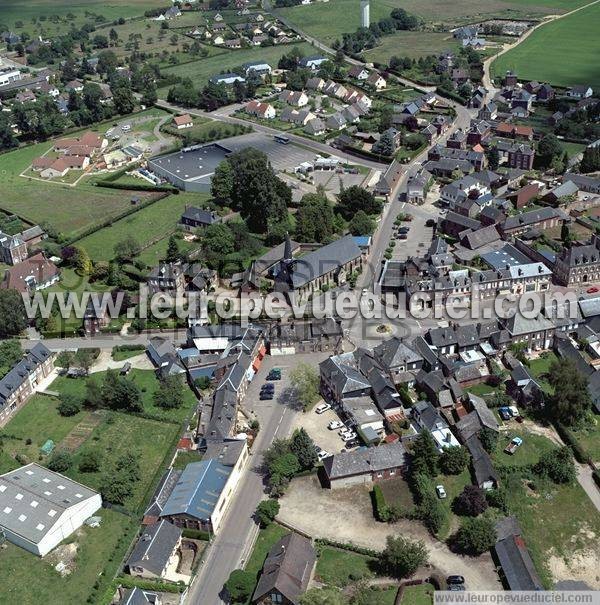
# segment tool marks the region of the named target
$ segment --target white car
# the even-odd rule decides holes
[[[349,431],[351,432],[344,433],[342,436],[343,440],[347,442],[348,441],[355,439],[357,436],[355,432],[353,431]]]
[[[131,127],[129,124],[124,124],[126,125],[121,126],[121,130],[124,132],[130,131]]]
[[[328,452],[324,450],[321,450],[317,455],[319,461],[321,461],[330,456],[332,455]]]
[[[444,485],[437,485],[435,489],[436,489],[436,491],[438,498],[443,499],[445,499],[447,496],[446,492],[443,486]]]
[[[321,414],[330,409],[331,409],[331,405],[326,403],[323,403],[316,407],[315,411],[317,414]]]
[[[338,431],[338,435],[343,436],[346,434],[353,432],[349,428],[344,426],[341,430]]]
[[[344,427],[344,425],[341,421],[337,420],[332,420],[328,425],[328,429],[331,430],[335,430]]]

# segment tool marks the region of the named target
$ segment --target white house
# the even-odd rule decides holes
[[[0,527],[8,541],[38,556],[43,556],[78,529],[91,516],[101,507],[102,502],[100,494],[64,476],[49,470],[34,462],[0,476]]]
[[[381,90],[386,88],[387,84],[385,79],[381,75],[374,71],[367,79],[367,83],[372,86],[377,90]]]

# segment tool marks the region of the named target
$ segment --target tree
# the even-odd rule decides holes
[[[81,456],[78,467],[80,472],[87,473],[92,472],[96,472],[100,469],[101,461],[101,457],[97,450],[91,450],[86,452]]]
[[[418,436],[413,443],[412,454],[413,473],[422,473],[430,477],[435,477],[438,473],[438,467],[439,455],[436,444],[430,432],[424,429]]]
[[[360,209],[369,215],[378,214],[381,210],[381,203],[376,199],[374,195],[356,184],[342,191],[339,195],[339,202],[338,207],[339,211],[346,220],[350,220]]]
[[[548,375],[548,380],[555,392],[549,399],[549,406],[551,415],[560,422],[568,426],[577,426],[588,416],[592,408],[592,403],[586,379],[578,370],[573,361],[565,359],[551,363]]]
[[[228,579],[225,584],[225,587],[233,603],[241,603],[247,601],[251,595],[255,587],[256,579],[253,573],[241,569],[237,569],[232,571]]]
[[[498,433],[495,431],[485,426],[479,433],[479,437],[482,445],[486,452],[491,453],[495,450],[498,440]]]
[[[566,221],[564,221],[561,227],[561,235],[560,233],[562,243],[566,246],[569,246],[571,243],[571,235],[569,227]]]
[[[123,505],[126,501],[133,493],[133,483],[123,476],[117,475],[116,476],[109,472],[104,477],[100,486],[100,491],[103,499],[114,504]]]
[[[138,386],[131,380],[119,375],[115,370],[108,370],[105,375],[101,389],[102,398],[104,405],[110,409],[137,412],[142,411],[141,394]]]
[[[498,168],[500,160],[500,154],[497,146],[493,145],[489,149],[487,153],[487,157],[489,165],[490,170],[495,170]]]
[[[415,573],[418,568],[424,565],[428,562],[428,554],[425,545],[422,541],[416,541],[400,536],[387,536],[386,543],[386,547],[380,556],[380,562],[383,569],[390,575],[397,578],[402,578],[410,576]]]
[[[95,379],[90,377],[86,380],[85,391],[85,396],[84,398],[86,406],[94,409],[98,409],[103,407],[104,401],[102,394],[101,384]]]
[[[72,456],[68,452],[64,451],[60,451],[53,454],[47,463],[47,467],[54,472],[63,473],[70,469],[73,463]]]
[[[569,447],[565,446],[554,452],[550,455],[543,456],[534,467],[534,472],[539,475],[546,476],[555,483],[560,484],[572,483],[576,477],[576,471],[573,459],[572,453]]]
[[[0,378],[5,376],[9,371],[23,356],[23,352],[21,346],[20,341],[15,339],[7,340],[0,343]]]
[[[131,237],[116,243],[113,250],[116,259],[122,262],[130,262],[140,253],[141,247],[137,240]]]
[[[154,393],[153,398],[155,405],[164,409],[172,409],[181,407],[184,401],[184,386],[180,375],[172,375],[166,377],[161,380],[158,388]]]
[[[471,516],[475,517],[482,513],[489,507],[483,490],[479,487],[475,485],[466,485],[462,492],[456,497],[453,503],[453,508],[457,514]]]
[[[317,242],[322,243],[331,237],[335,231],[333,209],[324,192],[320,191],[316,193],[305,194],[302,198],[296,216],[295,238],[301,242]]]
[[[228,160],[223,160],[217,167],[211,181],[211,193],[213,197],[225,204],[231,203],[234,181],[231,165]]]
[[[375,229],[375,221],[362,210],[359,210],[350,221],[348,225],[348,229],[352,235],[371,235]]]
[[[265,527],[272,523],[279,512],[280,508],[279,502],[272,498],[260,502],[256,510],[256,516],[261,526]]]
[[[477,556],[491,549],[497,539],[495,527],[493,519],[487,517],[465,518],[455,536],[455,541],[456,545],[462,552]]]
[[[580,169],[581,173],[588,173],[595,172],[600,170],[600,146],[596,146],[594,147],[588,147],[584,150],[582,159],[580,165]]]
[[[300,471],[301,467],[297,457],[293,453],[289,452],[281,456],[273,461],[270,467],[271,475],[278,476],[283,478],[290,479]]]
[[[59,414],[66,417],[73,416],[81,411],[82,403],[81,398],[75,395],[66,393],[61,395],[61,399],[58,408]]]
[[[294,389],[299,402],[305,410],[319,399],[319,393],[320,379],[319,374],[315,368],[309,364],[305,363],[299,363],[290,373],[290,382]]]
[[[563,155],[563,150],[559,140],[554,134],[548,133],[539,141],[536,157],[536,162],[540,168],[546,169],[550,167],[555,159]]]
[[[166,262],[173,263],[178,261],[181,257],[178,244],[177,239],[174,235],[171,235],[168,241],[168,245],[165,258]]]
[[[72,259],[72,263],[76,271],[81,275],[89,275],[91,272],[93,267],[92,262],[86,250],[81,246],[74,246],[74,253]]]
[[[202,245],[205,256],[209,265],[214,267],[223,262],[224,257],[234,252],[235,248],[235,242],[233,234],[230,228],[225,223],[214,223],[204,229],[202,237]]]
[[[305,430],[304,428],[299,428],[293,432],[290,444],[290,450],[297,458],[302,470],[312,469],[318,461],[315,443]]]
[[[20,293],[14,289],[0,289],[0,337],[4,338],[18,335],[27,327],[28,323],[23,299]]]
[[[440,456],[439,461],[440,468],[444,474],[453,475],[458,475],[466,468],[469,461],[469,454],[465,447],[458,446],[444,448],[444,449]]]
[[[116,112],[120,114],[129,114],[135,109],[135,101],[130,84],[124,80],[120,80],[118,85],[112,87],[113,100],[113,104]]]
[[[396,150],[396,147],[394,139],[394,135],[389,130],[385,130],[381,135],[378,141],[373,145],[372,149],[373,153],[380,154],[386,156],[392,156]]]

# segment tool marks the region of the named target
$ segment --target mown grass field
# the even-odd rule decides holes
[[[98,577],[102,573],[118,542],[119,538],[129,531],[132,520],[125,515],[109,509],[102,509],[97,513],[102,519],[101,526],[97,528],[83,526],[68,540],[77,544],[77,551],[74,571],[64,578],[52,567],[58,563],[51,553],[42,559],[18,547],[8,543],[0,552],[0,584],[2,588],[2,602],[23,605],[38,605],[41,601],[48,604],[59,603],[63,605],[80,605],[84,603]],[[118,553],[119,558],[124,553]]]
[[[520,78],[530,80],[534,79],[560,86],[570,86],[578,84],[590,85],[595,89],[600,89],[600,37],[597,32],[600,21],[600,4],[595,4],[566,17],[547,24],[539,28],[520,44],[494,61],[492,65],[493,74],[498,76],[510,69],[516,72]]]
[[[372,23],[388,16],[393,9],[400,7],[428,22],[451,23],[458,23],[488,18],[492,16],[513,17],[531,14],[544,15],[542,14],[562,12],[586,3],[585,0],[526,0],[522,2],[518,0],[458,0],[451,2],[439,0],[372,0],[370,4],[370,18]],[[310,35],[329,44],[346,33],[355,31],[360,26],[360,16],[359,5],[353,0],[331,0],[327,3],[319,2],[280,9],[275,11]]]
[[[182,193],[178,195],[171,195],[96,232],[78,241],[79,245],[83,246],[94,261],[103,260],[111,260],[114,256],[114,244],[133,237],[142,246],[165,238],[176,229],[176,225],[186,205],[203,203],[210,199],[209,194],[200,194]]]
[[[365,59],[369,62],[378,62],[387,64],[392,56],[418,58],[433,54],[438,54],[446,50],[454,50],[458,49],[458,43],[450,33],[418,32],[402,31],[389,36],[381,37],[381,45],[364,52]]]
[[[374,575],[372,568],[376,560],[372,558],[356,553],[329,547],[323,547],[316,566],[316,575],[322,583],[342,587],[346,586],[352,582],[354,578],[361,577],[368,578]]]
[[[256,47],[226,52],[188,63],[163,69],[164,75],[174,75],[191,78],[198,87],[204,86],[212,76],[227,72],[247,62],[260,60],[265,61],[275,68],[280,58],[285,54],[289,53],[293,47],[299,48],[305,55],[316,54],[316,50],[308,43],[293,44],[262,48]],[[159,96],[166,97],[169,87],[159,89]]]

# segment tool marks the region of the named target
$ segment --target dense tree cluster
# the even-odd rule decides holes
[[[548,373],[548,379],[555,392],[549,399],[548,404],[550,413],[554,419],[568,426],[576,426],[582,423],[592,410],[592,403],[586,379],[577,369],[573,361],[567,359],[553,362]]]

